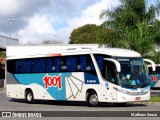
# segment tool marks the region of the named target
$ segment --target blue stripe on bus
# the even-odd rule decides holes
[[[65,87],[66,82],[65,78],[71,76],[71,73],[67,72],[69,73],[43,73],[27,74],[14,74],[15,79],[21,84],[26,85],[37,84],[43,87],[54,99],[59,100],[66,100],[66,85]],[[84,78],[81,78],[85,80],[85,84],[99,84],[99,81],[97,76],[95,75],[93,75],[89,73],[84,73]],[[61,81],[61,84],[62,82],[61,86],[57,84],[59,83],[55,81],[57,79],[58,81],[60,77]],[[46,82],[47,80],[48,81],[47,83],[49,84],[46,84]]]
[[[43,80],[46,75],[51,77],[56,76],[62,75],[61,76],[62,84],[62,88],[60,89],[58,89],[58,86],[54,87],[49,87],[48,85],[48,89],[46,89],[49,94],[54,98],[58,100],[66,100],[66,94],[65,79],[66,77],[71,76],[71,73],[62,73],[64,74],[58,73],[46,73],[48,74],[44,73],[38,73],[36,74],[14,74],[15,77],[17,81],[24,85],[28,85],[36,83],[37,84],[45,88],[46,85],[45,84],[44,80]]]
[[[86,73],[85,74],[85,84],[99,84],[99,80],[97,76],[92,74]]]

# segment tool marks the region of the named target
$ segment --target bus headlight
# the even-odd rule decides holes
[[[113,87],[115,90],[126,94],[130,91],[128,91],[121,89]]]

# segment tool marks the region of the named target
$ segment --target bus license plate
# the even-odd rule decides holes
[[[141,100],[141,97],[136,97],[135,100]]]

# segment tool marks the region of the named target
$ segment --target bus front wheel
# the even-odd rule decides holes
[[[30,89],[26,91],[26,96],[25,96],[27,103],[30,103],[31,104],[35,102],[34,100],[34,96],[32,90],[31,91]]]
[[[93,91],[91,91],[88,95],[87,100],[90,107],[94,107],[98,106],[99,103],[97,94]]]

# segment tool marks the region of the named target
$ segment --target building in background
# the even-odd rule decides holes
[[[18,39],[8,37],[0,35],[0,88],[4,88],[4,84],[5,74],[5,64],[6,58],[5,54],[6,50],[6,47],[12,45],[17,45],[18,43]]]

